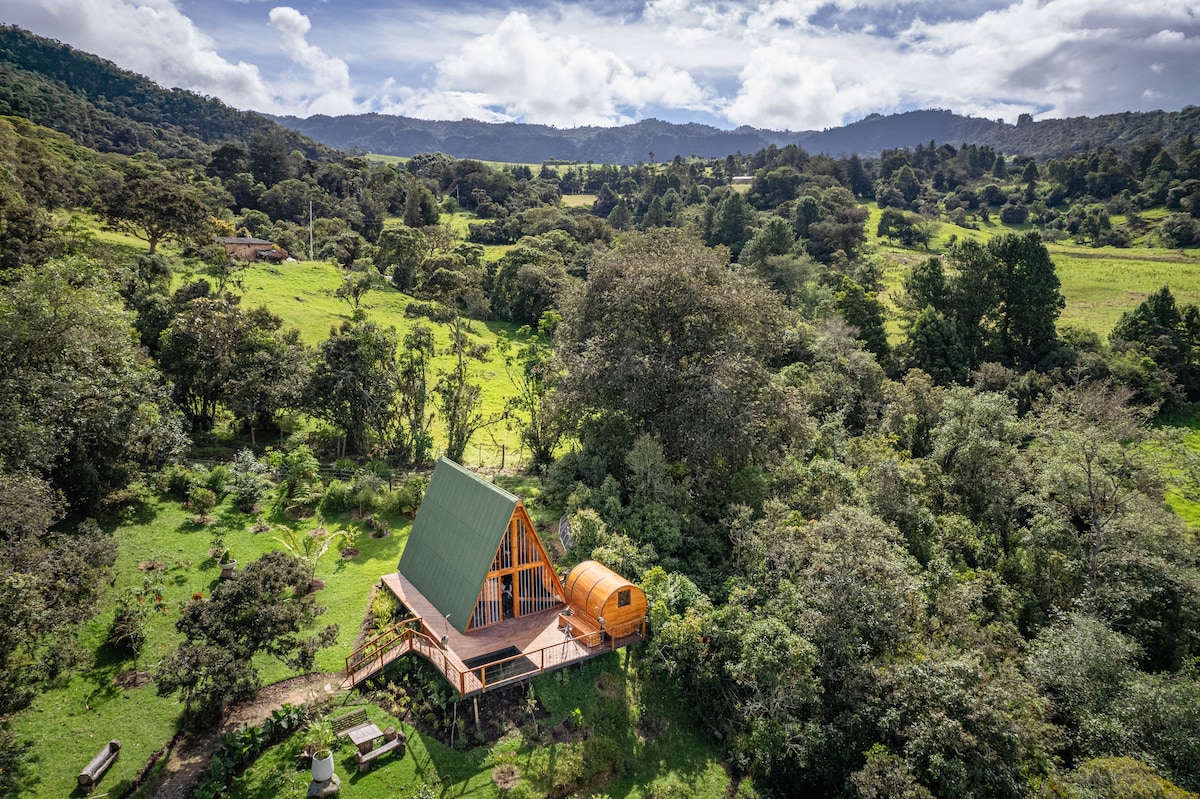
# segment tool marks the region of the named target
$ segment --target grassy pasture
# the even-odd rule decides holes
[[[597,195],[593,194],[571,194],[562,196],[561,202],[564,207],[580,207],[591,208],[597,199]]]
[[[352,317],[352,306],[334,296],[344,273],[336,266],[327,262],[297,262],[280,264],[251,264],[241,275],[242,305],[248,309],[264,305],[283,320],[286,326],[298,328],[305,343],[314,347],[329,336],[331,330]],[[423,324],[433,329],[439,353],[434,359],[431,377],[435,377],[438,369],[450,369],[455,357],[448,353],[452,338],[448,326],[431,322],[425,318],[405,317],[405,309],[413,299],[382,283],[365,295],[360,306],[368,318],[383,327],[394,327],[400,340],[415,324]],[[514,390],[495,345],[502,332],[516,339],[517,326],[508,323],[471,321],[469,335],[475,342],[491,345],[489,360],[473,365],[474,380],[481,385],[484,414],[499,414]],[[505,446],[507,466],[519,461],[519,438],[501,423],[474,436],[464,458],[470,466],[495,465],[500,462],[501,446]],[[444,440],[439,434],[435,445],[440,446]]]
[[[1125,249],[1109,247],[1094,248],[1056,243],[1049,245],[1067,303],[1059,322],[1076,324],[1106,336],[1123,314],[1143,301],[1149,294],[1165,285],[1169,286],[1178,303],[1200,303],[1200,255],[1195,251],[1176,251],[1160,249]]]
[[[1170,287],[1178,302],[1200,304],[1200,251],[1142,247],[1121,248],[1084,246],[1064,240],[1047,245],[1061,282],[1066,305],[1059,319],[1059,325],[1076,325],[1106,336],[1124,312],[1130,310],[1163,285]],[[996,235],[1033,229],[1029,224],[1010,226],[999,223],[995,215],[990,222],[977,221],[978,229],[963,228],[946,222],[941,223],[929,247],[901,247],[875,235],[882,210],[870,202],[867,226],[867,248],[882,259],[884,297],[893,297],[908,269],[931,255],[946,252],[953,239],[985,241]],[[1143,219],[1157,218],[1154,211],[1142,214]],[[897,335],[900,329],[893,323],[888,332]]]

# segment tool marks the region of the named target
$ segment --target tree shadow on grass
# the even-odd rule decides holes
[[[195,516],[190,516],[176,527],[176,532],[186,534],[191,534],[199,532],[207,532],[211,530],[212,524],[211,517],[209,517],[210,521],[201,521],[199,517]]]
[[[121,696],[123,691],[115,682],[116,676],[133,665],[124,649],[105,642],[95,651],[95,659],[91,668],[82,675],[83,680],[89,687],[84,699],[86,709],[94,713],[99,707]]]

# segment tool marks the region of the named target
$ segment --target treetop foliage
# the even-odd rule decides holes
[[[879,158],[830,158],[789,143],[711,160],[677,157],[665,163],[504,166],[427,152],[399,167],[313,149],[281,130],[185,93],[165,92],[42,40],[12,45],[47,69],[23,84],[0,81],[0,102],[70,131],[74,141],[16,116],[0,118],[0,604],[18,621],[0,647],[1,716],[28,704],[45,677],[32,666],[53,654],[49,677],[72,666],[74,625],[101,605],[114,543],[93,524],[55,526],[65,511],[105,512],[161,483],[208,514],[223,480],[239,508],[263,501],[266,475],[252,453],[194,485],[170,462],[217,431],[254,450],[260,434],[279,435],[277,509],[345,511],[383,484],[373,468],[421,467],[442,452],[461,458],[486,430],[508,424],[545,481],[540,503],[566,511],[577,531],[570,558],[596,557],[647,588],[653,634],[634,665],[718,730],[732,768],[762,795],[1036,796],[1049,790],[1088,792],[1103,782],[1200,790],[1195,660],[1200,651],[1200,565],[1193,533],[1167,505],[1168,491],[1192,496],[1195,464],[1178,431],[1149,424],[1159,410],[1197,399],[1200,313],[1165,287],[1128,312],[1108,337],[1058,326],[1064,300],[1048,241],[1072,236],[1082,246],[1200,242],[1200,152],[1190,139],[1094,147],[1039,162],[984,141],[885,150]],[[301,670],[334,633],[318,626],[311,569],[277,550],[184,609],[177,627],[185,642],[158,666],[158,690],[183,697],[199,721],[259,687],[253,656],[264,651]],[[269,309],[242,305],[246,268],[213,242],[213,232],[266,238],[291,254],[308,254],[310,210],[313,254],[339,271],[344,318],[313,348]],[[375,293],[400,290],[416,323],[401,333],[375,316]],[[88,212],[146,242],[136,251],[91,236]],[[939,225],[990,226],[991,214],[1019,229],[943,242]],[[512,324],[491,374],[477,324]],[[322,484],[320,463],[365,465],[350,483]],[[483,380],[512,383],[504,409],[483,404]],[[72,101],[52,75],[94,68]],[[563,195],[594,194],[591,207],[566,207]],[[900,275],[885,255],[899,248],[908,263]],[[867,235],[875,204],[881,246]],[[161,124],[186,111],[193,127]]]

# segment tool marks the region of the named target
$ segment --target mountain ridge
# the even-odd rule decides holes
[[[531,123],[489,123],[476,120],[432,121],[374,113],[333,117],[320,115],[304,119],[237,110],[217,99],[181,89],[166,89],[109,61],[10,25],[0,25],[0,115],[20,116],[59,131],[94,149],[131,154],[147,149],[163,157],[208,157],[215,148],[230,141],[242,145],[259,136],[278,140],[285,152],[299,150],[308,158],[322,160],[335,157],[334,149],[405,156],[438,151],[455,157],[514,163],[539,163],[551,160],[621,164],[694,156],[710,159],[796,144],[811,154],[876,156],[887,150],[935,144],[988,146],[1001,153],[1047,159],[1107,145],[1122,152],[1156,137],[1169,149],[1186,136],[1200,137],[1200,106],[1188,106],[1180,111],[1124,112],[1100,116],[1035,121],[1024,115],[1017,125],[934,109],[870,115],[846,126],[819,131],[774,131],[745,126],[726,131],[700,122],[676,123],[650,118],[622,127],[559,128]]]
[[[454,157],[504,162],[535,163],[555,160],[623,164],[675,156],[713,158],[794,144],[813,154],[877,156],[883,151],[931,143],[988,145],[1004,153],[1042,158],[1058,157],[1094,146],[1111,145],[1122,151],[1156,136],[1170,147],[1184,136],[1200,134],[1200,107],[1190,106],[1178,112],[1124,112],[1108,115],[1036,121],[1025,117],[1017,124],[962,115],[943,109],[923,109],[887,115],[873,114],[848,125],[820,131],[774,131],[744,126],[729,131],[701,123],[673,123],[651,118],[624,126],[561,128],[529,123],[492,123],[475,120],[435,121],[375,113],[339,116],[315,115],[311,117],[267,116],[272,120],[338,149],[402,156],[438,150]]]

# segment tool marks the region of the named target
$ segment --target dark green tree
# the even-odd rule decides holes
[[[996,332],[1001,344],[1006,362],[1023,366],[1035,366],[1057,343],[1056,321],[1066,303],[1060,291],[1061,284],[1048,251],[1037,232],[1032,231],[1024,234],[1006,234],[989,239],[987,250],[995,262],[1002,305]]]
[[[398,290],[408,293],[415,287],[421,262],[426,252],[425,236],[419,230],[405,226],[385,228],[377,240],[373,256],[375,266],[382,274],[389,275]]]
[[[1173,374],[1190,399],[1200,396],[1200,368],[1197,351],[1200,340],[1200,312],[1195,305],[1178,306],[1169,287],[1164,286],[1149,296],[1133,310],[1125,312],[1114,327],[1109,337],[1114,346],[1131,347],[1151,358],[1159,366]]]
[[[333,643],[337,636],[337,624],[312,631],[312,625],[323,610],[313,595],[299,590],[309,579],[308,567],[293,557],[275,549],[243,568],[236,579],[219,582],[208,599],[191,600],[184,608],[176,626],[185,639],[178,649],[164,658],[155,672],[156,690],[160,696],[179,695],[193,721],[201,725],[218,722],[226,705],[253,697],[262,684],[253,658],[264,654],[277,659],[293,671],[306,672],[312,670],[318,650]]]
[[[754,233],[751,226],[754,211],[737,191],[729,191],[721,200],[713,214],[711,229],[707,242],[709,246],[723,245],[727,246],[735,259]]]
[[[145,470],[159,468],[169,458],[181,454],[186,442],[178,416],[154,369],[139,348],[131,314],[124,310],[108,274],[92,261],[74,257],[8,273],[8,279],[0,289],[0,462],[6,470],[40,475],[51,482],[76,507],[87,507]]]
[[[119,164],[117,170],[105,174],[97,187],[95,209],[109,227],[148,242],[150,254],[154,254],[159,243],[166,241],[193,241],[206,242],[213,234],[212,220],[214,209],[210,199],[215,192],[205,190],[156,161],[145,159],[130,159]]]
[[[749,265],[759,265],[772,256],[780,256],[791,252],[795,244],[795,239],[791,227],[786,220],[774,216],[769,218],[744,247],[739,262]]]
[[[765,366],[781,349],[783,312],[778,298],[753,276],[731,270],[721,255],[680,231],[665,229],[628,237],[622,244],[597,258],[589,268],[589,281],[566,300],[555,342],[566,369],[561,391],[568,414],[578,420],[605,411],[626,414],[639,429],[659,435],[668,459],[684,462],[697,475],[731,474],[763,457],[791,433],[789,405]]]
[[[916,316],[909,330],[908,339],[914,363],[933,378],[936,383],[943,386],[965,382],[968,376],[966,351],[956,325],[930,304]]]
[[[349,451],[363,456],[373,451],[389,452],[395,440],[399,419],[397,404],[399,377],[396,334],[393,328],[383,329],[371,321],[346,321],[319,345],[317,355],[305,393],[307,405],[315,415],[337,425],[345,432]]]
[[[860,285],[848,277],[843,277],[840,289],[835,296],[835,306],[848,325],[857,329],[858,335],[867,350],[875,354],[882,363],[887,361],[890,355],[885,326],[884,308],[874,292],[868,292]]]

